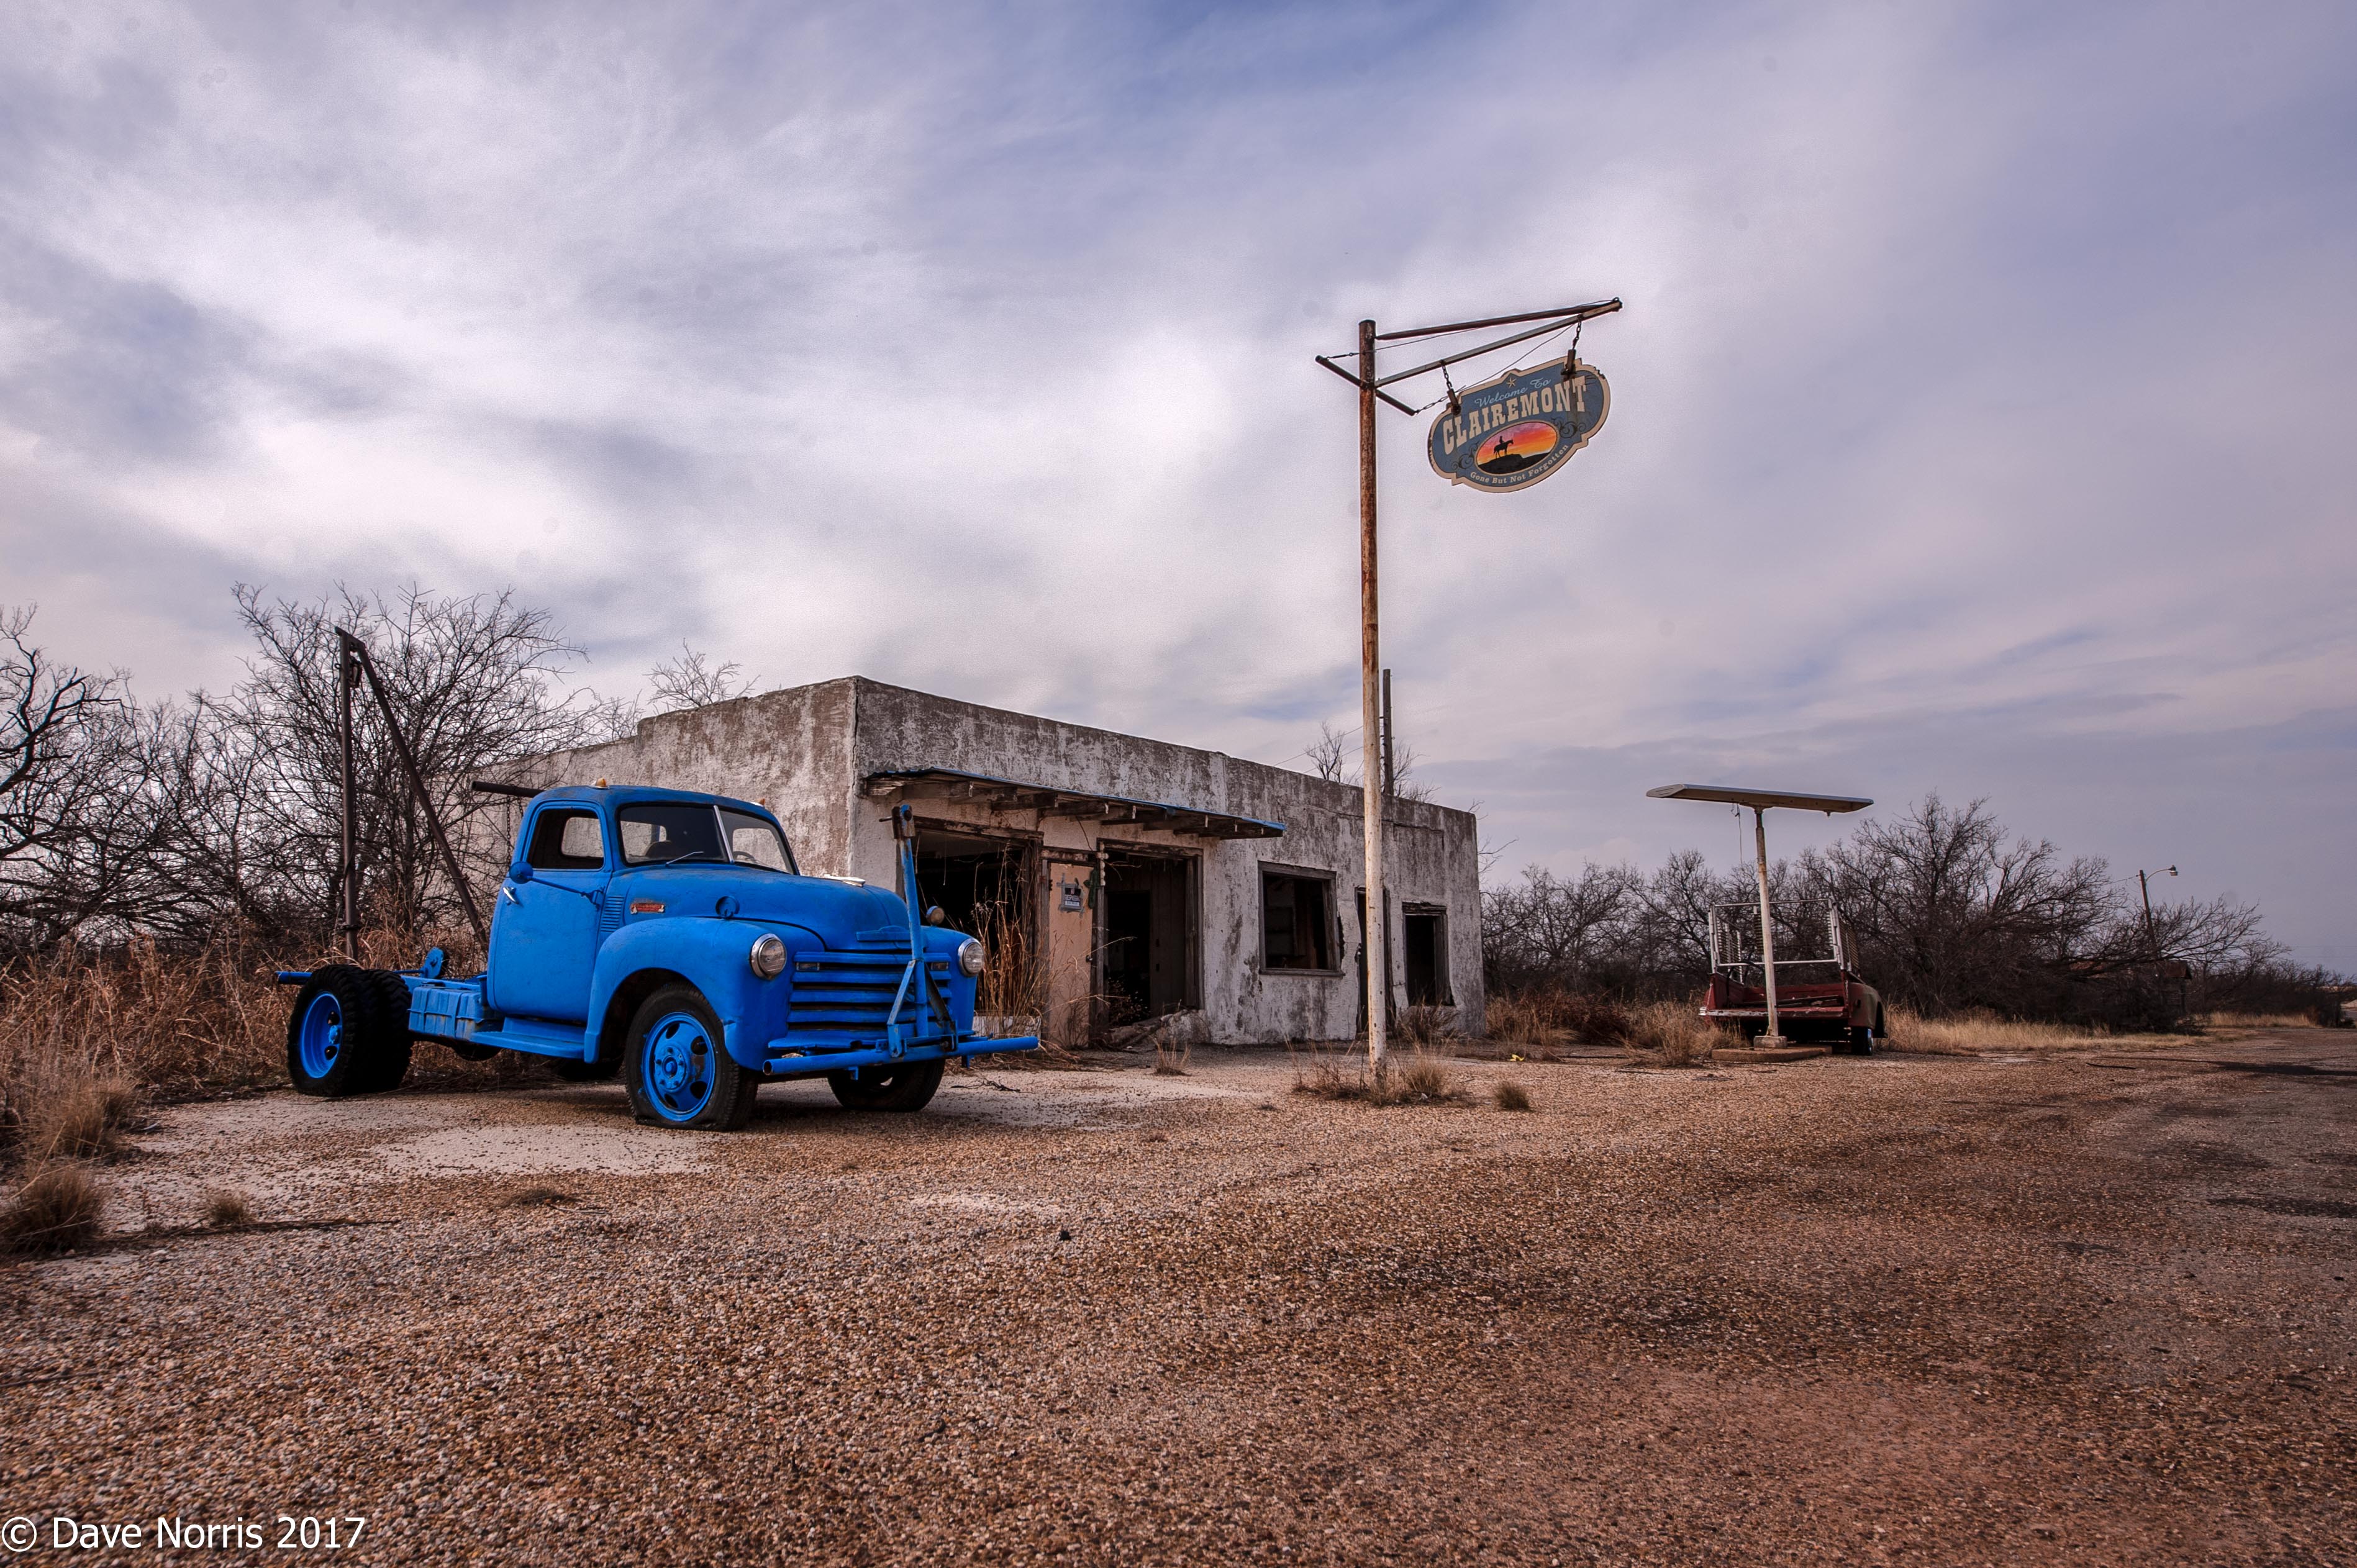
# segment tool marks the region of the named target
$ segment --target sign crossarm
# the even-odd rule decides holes
[[[1606,302],[1422,328],[1378,335],[1377,342],[1398,341],[1454,332],[1561,317],[1583,319],[1619,309],[1622,302],[1616,298]]]
[[[1595,317],[1621,309],[1620,302],[1616,299],[1549,318],[1538,326],[1479,347],[1447,355],[1423,365],[1380,378],[1376,384],[1380,387],[1408,379],[1523,341],[1552,332]]]
[[[1354,387],[1360,385],[1359,376],[1344,369],[1327,357],[1321,355],[1315,356],[1317,362],[1351,382]],[[1413,414],[1419,411],[1388,393],[1377,390],[1374,395],[1399,411]]]

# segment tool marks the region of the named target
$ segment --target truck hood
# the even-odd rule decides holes
[[[897,935],[906,930],[907,909],[898,897],[883,889],[825,878],[764,872],[746,872],[717,866],[638,869],[614,877],[615,893],[631,901],[656,900],[665,904],[665,915],[713,918],[723,897],[736,900],[735,919],[750,924],[798,926],[813,934],[829,950],[849,950],[862,934],[883,930]]]

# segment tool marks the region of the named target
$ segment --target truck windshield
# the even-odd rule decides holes
[[[748,865],[791,873],[796,868],[780,829],[767,818],[701,802],[626,804],[617,813],[624,864],[637,865],[681,863]]]
[[[734,863],[791,873],[794,868],[790,851],[779,828],[767,819],[724,807],[717,811]]]

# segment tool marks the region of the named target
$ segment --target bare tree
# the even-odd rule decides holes
[[[648,674],[654,695],[654,712],[661,713],[699,707],[744,696],[752,690],[753,682],[740,679],[740,666],[733,660],[711,667],[706,655],[683,642],[681,656],[656,665]]]
[[[0,609],[0,925],[10,942],[45,946],[102,916],[141,869],[154,843],[153,822],[134,808],[143,761],[137,715],[120,671],[102,675],[55,661],[29,638],[37,607]]]
[[[1348,732],[1336,733],[1329,723],[1320,721],[1318,736],[1305,748],[1304,756],[1318,777],[1329,781],[1356,785],[1359,781],[1357,769],[1351,765],[1357,750],[1349,744]]]
[[[321,930],[335,902],[340,783],[337,628],[349,630],[366,643],[424,775],[443,786],[445,820],[459,823],[489,804],[466,791],[468,779],[510,762],[595,743],[615,734],[625,710],[564,683],[581,650],[567,641],[549,612],[519,605],[511,594],[446,597],[413,584],[387,597],[344,591],[317,602],[266,601],[258,588],[240,585],[236,601],[257,646],[244,679],[223,703],[200,703],[188,731],[181,781],[191,802],[204,801],[209,822],[187,822],[190,859],[222,879],[223,904],[266,918],[273,926]],[[425,820],[371,703],[357,703],[356,850],[361,884],[378,918],[414,931],[449,922],[457,891],[444,885]]]

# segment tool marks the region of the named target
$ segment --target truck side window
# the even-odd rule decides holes
[[[598,816],[593,810],[544,809],[536,819],[526,855],[527,864],[537,869],[597,871],[604,867],[604,847]]]

